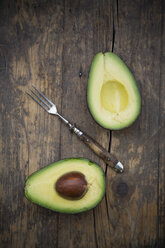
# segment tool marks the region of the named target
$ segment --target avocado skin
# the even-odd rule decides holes
[[[101,167],[100,167],[95,163],[87,159],[81,158],[66,158],[53,163],[31,174],[27,179],[25,183],[25,189],[24,187],[25,196],[28,200],[35,204],[40,206],[60,213],[71,214],[75,214],[87,211],[92,209],[97,206],[99,202],[103,199],[105,192],[106,187],[105,176],[103,171]],[[48,170],[49,168],[57,166],[67,161],[71,161],[71,160],[79,162],[80,161],[85,161],[91,166],[96,166],[102,176],[102,194],[101,198],[97,199],[99,200],[93,204],[89,205],[91,206],[86,208],[85,207],[78,209],[74,210],[68,209],[69,210],[64,210],[60,208],[55,207],[57,208],[52,207],[50,204],[41,204],[40,201],[37,201],[31,197],[28,191],[28,187],[30,184],[32,179],[35,179],[35,177]]]
[[[135,122],[139,115],[141,111],[141,97],[140,92],[134,77],[133,75],[127,66],[121,58],[114,53],[112,52],[105,52],[107,53],[98,52],[94,57],[91,64],[88,81],[87,94],[87,101],[89,110],[94,120],[101,126],[107,129],[114,130],[118,130],[126,128],[130,126]],[[92,82],[95,75],[95,65],[97,64],[100,57],[101,56],[105,56],[105,55],[110,57],[118,63],[119,63],[125,72],[126,73],[129,75],[130,81],[132,81],[132,85],[136,93],[137,105],[137,109],[133,116],[133,118],[127,123],[121,123],[119,126],[111,125],[105,123],[101,120],[100,116],[97,115],[93,109],[93,104],[91,101],[91,96],[92,92],[91,88],[91,82]]]

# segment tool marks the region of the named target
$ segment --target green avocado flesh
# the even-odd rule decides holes
[[[110,52],[106,52],[105,54],[99,52],[93,59],[90,71],[88,83],[87,96],[88,105],[91,113],[95,120],[102,126],[109,129],[116,130],[124,128],[132,124],[136,119],[140,112],[141,103],[141,99],[139,91],[134,78],[132,74],[124,62],[115,54]]]
[[[96,206],[102,199],[104,195],[105,191],[105,179],[104,174],[101,168],[96,164],[86,159],[76,158],[71,158],[67,159],[61,160],[50,165],[32,174],[27,180],[25,186],[25,195],[27,199],[39,205],[52,210],[59,212],[68,213],[72,213],[72,214],[81,212],[89,210]],[[82,173],[85,177],[88,184],[88,189],[84,196],[80,199],[73,200],[64,198],[57,193],[55,189],[55,184],[60,177],[65,174],[74,171]]]

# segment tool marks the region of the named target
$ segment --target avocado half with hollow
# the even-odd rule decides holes
[[[90,71],[88,83],[87,96],[88,105],[91,113],[95,120],[102,126],[109,129],[115,130],[124,128],[132,124],[136,119],[140,112],[141,103],[141,99],[139,91],[134,78],[132,74],[126,65],[118,56],[111,52],[103,53],[97,53],[93,60]]]
[[[25,195],[27,199],[39,205],[58,212],[69,213],[77,213],[89,210],[96,206],[102,199],[104,195],[105,191],[105,177],[103,172],[101,168],[96,164],[86,159],[78,158],[71,158],[58,161],[32,174],[27,180],[25,186]]]

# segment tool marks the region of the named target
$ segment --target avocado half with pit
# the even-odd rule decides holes
[[[92,62],[89,76],[87,94],[87,99],[89,108],[92,115],[97,122],[102,126],[109,129],[116,130],[124,128],[132,124],[136,119],[140,112],[141,103],[141,99],[138,87],[134,78],[132,74],[126,65],[118,56],[111,52],[107,52],[105,53],[98,53],[94,58]]]
[[[49,209],[59,212],[65,213],[69,213],[73,214],[89,210],[95,207],[102,199],[104,195],[105,191],[105,178],[104,173],[101,168],[96,164],[86,159],[78,158],[71,158],[58,161],[32,174],[27,180],[25,186],[25,194],[26,198],[32,202]]]

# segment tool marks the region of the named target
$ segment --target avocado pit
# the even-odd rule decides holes
[[[64,198],[70,199],[74,200],[82,198],[84,196],[88,189],[88,184],[84,175],[84,174],[81,173],[76,171],[72,171],[61,176],[57,181],[55,185],[55,189],[58,194]]]

